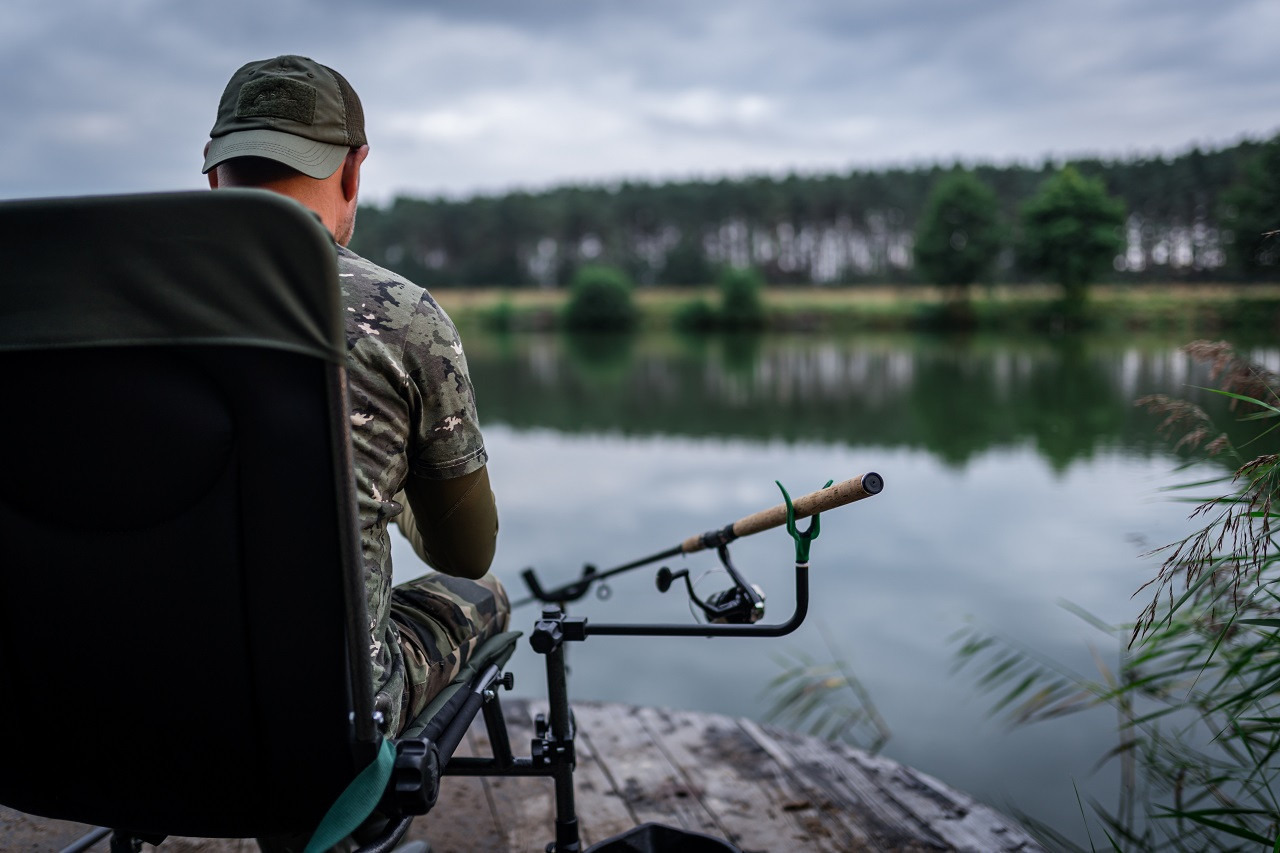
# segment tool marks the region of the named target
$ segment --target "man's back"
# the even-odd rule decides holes
[[[473,393],[456,328],[425,290],[345,249],[354,231],[361,168],[369,150],[361,101],[345,76],[306,57],[288,55],[246,63],[233,74],[221,97],[203,163],[211,188],[253,187],[287,195],[313,211],[334,238],[345,304],[353,453],[370,626],[369,646],[377,704],[393,733],[443,687],[481,641],[505,630],[510,608],[500,584],[487,573],[494,552],[497,520]],[[387,522],[400,521],[417,553],[440,573],[427,574],[393,590]]]
[[[404,690],[404,673],[395,653],[397,636],[389,618],[392,572],[388,522],[405,511],[403,489],[411,477],[432,483],[466,476],[484,467],[488,459],[478,424],[474,393],[468,374],[460,338],[450,319],[426,290],[340,246],[337,256],[346,317],[349,392],[357,493],[371,626],[370,646],[376,687],[394,698]],[[474,542],[475,547],[492,555],[492,533],[488,542]]]

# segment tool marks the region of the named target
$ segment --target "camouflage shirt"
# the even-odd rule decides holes
[[[370,645],[375,689],[397,700],[404,688],[404,666],[389,612],[393,576],[387,522],[403,509],[394,499],[410,475],[431,479],[450,479],[473,472],[486,464],[487,457],[477,419],[473,390],[458,333],[449,318],[426,290],[344,248],[338,247],[338,269],[345,310],[353,448],[370,627]]]

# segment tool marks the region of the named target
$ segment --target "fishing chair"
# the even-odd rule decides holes
[[[378,778],[371,795],[367,783],[342,832],[378,799],[387,829],[365,849],[386,850],[433,803],[440,771],[496,683],[518,635],[510,632],[489,642],[394,748],[385,740],[373,702],[345,385],[346,347],[332,240],[315,217],[288,199],[258,190],[0,203],[0,255],[4,260],[0,321],[0,369],[7,399],[0,435],[7,457],[0,492],[0,803],[31,814],[114,828],[112,850],[128,850],[166,836],[257,837],[311,833],[357,776]]]

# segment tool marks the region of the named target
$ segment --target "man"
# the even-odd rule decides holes
[[[506,629],[510,606],[500,583],[487,573],[494,551],[498,520],[486,468],[487,460],[461,342],[449,318],[425,290],[346,249],[353,234],[361,165],[369,153],[361,103],[349,83],[334,70],[301,56],[282,56],[245,65],[233,75],[222,96],[203,164],[211,187],[257,187],[290,196],[314,212],[334,237],[345,310],[352,433],[376,698],[388,732],[396,735],[449,681],[482,641]],[[439,571],[393,588],[387,521],[397,520],[420,556]]]

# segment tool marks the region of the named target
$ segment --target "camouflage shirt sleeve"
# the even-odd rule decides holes
[[[452,479],[475,471],[486,463],[487,457],[477,418],[474,392],[460,338],[451,321],[425,290],[406,332],[404,367],[411,381],[410,391],[417,397],[410,446],[410,473],[430,479]]]

